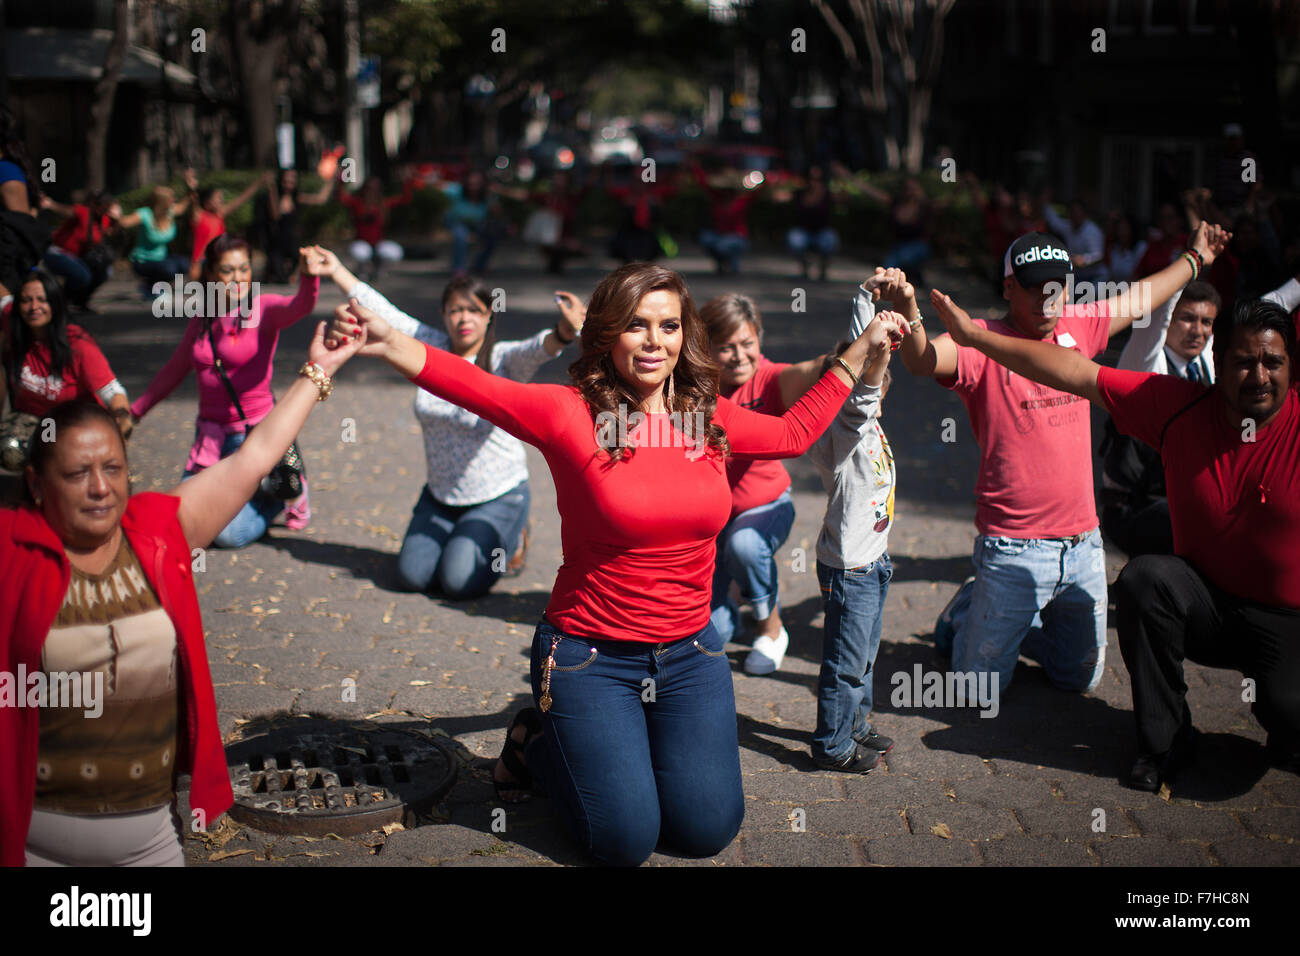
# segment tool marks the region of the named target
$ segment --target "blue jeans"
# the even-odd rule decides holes
[[[870,565],[853,569],[837,569],[817,561],[817,571],[825,614],[822,663],[819,674],[817,723],[812,742],[813,758],[841,761],[852,755],[856,741],[865,739],[873,730],[868,718],[873,708],[873,670],[882,631],[883,609],[893,571],[887,552]]]
[[[830,256],[838,252],[839,240],[837,232],[833,229],[828,227],[814,232],[801,228],[796,227],[790,229],[787,234],[787,244],[790,251],[797,257],[802,257],[810,248],[823,256]]]
[[[886,258],[886,264],[891,267],[897,267],[907,271],[915,270],[925,263],[930,257],[931,249],[928,241],[920,238],[897,243],[890,251]]]
[[[1094,529],[1074,545],[1063,539],[1017,539],[977,535],[972,560],[976,569],[975,581],[960,594],[951,614],[955,631],[952,659],[953,672],[998,672],[1000,692],[1009,687],[1019,653],[1040,663],[1054,685],[1070,691],[1094,690],[1104,669],[1106,614],[1108,602],[1104,551],[1099,530]]]
[[[563,823],[582,849],[606,864],[636,866],[649,857],[659,840],[693,856],[713,856],[727,847],[739,832],[744,810],[732,676],[723,641],[710,624],[697,634],[657,644],[580,638],[564,635],[544,617],[536,629],[530,661],[534,700],[541,698],[543,668],[553,649],[555,663],[550,680],[551,708],[542,715],[544,733],[528,745],[525,762],[548,792]]]
[[[100,284],[104,282],[111,274],[111,267],[105,275],[97,277],[82,259],[52,246],[45,251],[44,258],[45,265],[53,273],[65,279],[68,298],[75,303],[84,303]]]
[[[448,222],[446,224],[452,235],[452,269],[456,272],[464,271],[468,258],[468,250],[471,237],[477,237],[480,244],[480,250],[474,261],[472,273],[479,274],[485,271],[496,246],[503,233],[501,225],[491,220],[486,220],[480,223]]]
[[[266,532],[271,522],[284,510],[286,502],[266,495],[259,491],[241,509],[235,517],[213,540],[213,546],[229,549],[240,549],[261,538]],[[226,435],[219,455],[223,459],[234,453],[244,442],[247,433],[231,433]],[[198,472],[186,470],[181,480],[190,478]]]
[[[720,265],[725,262],[733,273],[739,271],[740,257],[749,250],[749,242],[746,237],[735,234],[724,234],[711,230],[705,230],[700,234],[699,243]]]
[[[732,579],[739,582],[742,595],[751,605],[756,618],[763,621],[778,607],[778,572],[775,555],[790,533],[795,515],[790,490],[786,490],[772,502],[745,511],[730,520],[718,536],[712,595],[712,623],[726,642],[734,639],[740,627],[740,610],[728,594]]]
[[[529,514],[531,492],[525,480],[496,499],[474,506],[449,506],[435,500],[425,484],[415,507],[398,556],[398,574],[402,586],[410,591],[427,592],[436,583],[446,597],[453,599],[468,599],[486,594],[504,572],[506,564],[517,549]]]
[[[165,282],[170,285],[174,283],[176,275],[182,275],[182,281],[186,280],[190,262],[184,255],[174,254],[165,257],[160,261],[142,262],[132,261],[132,268],[136,275],[144,279],[151,290],[154,283]]]

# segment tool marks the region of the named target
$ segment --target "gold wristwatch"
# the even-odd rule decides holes
[[[299,375],[306,377],[316,385],[319,391],[317,402],[324,402],[332,392],[333,385],[331,380],[320,366],[313,362],[305,362],[298,371]]]

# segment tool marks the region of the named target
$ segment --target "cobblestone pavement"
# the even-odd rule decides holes
[[[1119,784],[1135,750],[1128,679],[1111,630],[1104,678],[1095,693],[1079,697],[1052,690],[1038,668],[1023,661],[996,720],[973,711],[893,706],[890,674],[939,667],[926,640],[936,615],[969,570],[977,450],[960,402],[933,383],[914,380],[898,368],[883,422],[898,459],[897,517],[890,548],[896,570],[888,601],[875,685],[878,727],[898,742],[880,769],[865,777],[817,771],[809,756],[822,618],[812,554],[825,502],[817,477],[805,460],[790,462],[798,516],[781,562],[781,593],[792,644],[783,669],[771,677],[750,677],[740,670],[746,647],[731,645],[747,813],[738,839],[717,857],[699,862],[660,852],[650,862],[662,865],[812,864],[1169,865],[1295,864],[1300,860],[1300,781],[1261,760],[1263,734],[1243,701],[1240,674],[1188,665],[1190,703],[1204,742],[1197,764],[1164,796],[1135,793]],[[238,553],[210,551],[198,580],[222,733],[233,739],[244,721],[277,711],[359,717],[452,738],[463,766],[433,825],[343,839],[276,836],[231,823],[186,841],[191,865],[580,864],[586,860],[561,832],[546,800],[507,810],[505,833],[494,832],[490,770],[512,712],[529,703],[528,648],[560,561],[559,523],[549,471],[531,448],[532,540],[526,571],[480,600],[459,604],[396,591],[393,561],[424,476],[422,443],[411,410],[413,388],[383,364],[358,357],[343,372],[333,398],[314,413],[301,438],[310,473],[313,522],[301,533],[276,526],[264,540]],[[846,332],[851,293],[867,267],[841,259],[826,283],[799,281],[787,259],[753,256],[740,278],[717,277],[702,257],[677,259],[699,301],[735,288],[756,297],[765,317],[765,355],[796,361],[828,347]],[[181,320],[155,319],[125,280],[112,283],[96,298],[104,313],[85,320],[134,398],[182,336]],[[143,422],[131,444],[137,490],[170,488],[177,482],[193,428],[196,395],[192,377]],[[505,248],[490,279],[508,294],[499,336],[521,337],[553,322],[552,280],[523,248]],[[377,285],[412,314],[433,318],[446,270],[442,261],[402,263]],[[929,276],[980,318],[1001,305],[989,287],[964,273],[935,266]],[[284,389],[305,354],[311,323],[303,322],[282,337],[275,383]],[[586,297],[602,273],[593,262],[564,278],[562,286]],[[539,380],[567,381],[563,359],[544,367]],[[327,283],[316,315],[323,317],[342,297]],[[356,680],[356,703],[342,702],[341,681]],[[792,312],[795,288],[807,290],[806,313]],[[1107,566],[1113,582],[1123,558],[1112,549]],[[941,441],[947,418],[955,424],[955,441]],[[800,571],[796,547],[811,555]]]

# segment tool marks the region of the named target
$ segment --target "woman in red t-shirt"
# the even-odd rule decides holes
[[[368,177],[359,192],[352,194],[345,191],[340,181],[336,188],[336,197],[349,211],[356,237],[349,245],[349,255],[358,264],[369,264],[368,278],[371,283],[379,276],[380,262],[398,262],[404,257],[404,251],[398,243],[384,236],[390,209],[412,202],[416,183],[409,178],[404,181],[402,193],[398,196],[384,198],[382,180],[375,176]]]
[[[789,536],[795,515],[790,493],[790,476],[781,462],[775,460],[733,459],[726,464],[732,496],[731,516],[718,538],[712,601],[712,623],[727,641],[740,636],[740,611],[729,593],[733,579],[739,585],[742,598],[751,604],[755,620],[753,647],[744,664],[746,672],[762,676],[778,670],[788,647],[788,636],[779,615],[778,578],[775,554]],[[724,294],[706,302],[701,312],[713,360],[720,368],[720,394],[743,408],[769,415],[782,415],[821,377],[825,355],[795,365],[770,361],[761,354],[762,318],[751,298],[737,294]]]
[[[776,458],[802,454],[833,420],[887,322],[875,323],[782,418],[756,414],[719,396],[702,324],[681,276],[662,267],[636,262],[607,275],[592,294],[581,336],[582,354],[570,368],[571,386],[520,383],[496,376],[395,331],[376,315],[356,305],[340,310],[330,341],[337,346],[367,330],[365,353],[380,356],[423,388],[488,420],[541,450],[555,478],[564,560],[532,646],[531,677],[537,708],[515,716],[494,779],[500,799],[517,803],[537,775],[577,842],[607,864],[637,865],[648,857],[660,839],[694,855],[708,856],[724,850],[738,831],[744,813],[731,674],[723,640],[708,619],[716,537],[731,510],[724,460],[730,453]]]
[[[5,316],[0,381],[0,405],[8,392],[12,409],[0,422],[0,449],[5,467],[17,471],[25,461],[30,441],[41,419],[54,406],[72,399],[95,399],[110,409],[124,438],[132,429],[127,395],[92,338],[78,326],[67,321],[67,311],[62,289],[52,274],[36,268],[20,288],[16,303],[19,321],[12,321],[12,311]]]

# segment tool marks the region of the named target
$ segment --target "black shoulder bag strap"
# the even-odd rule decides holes
[[[213,333],[213,323],[210,322],[207,330],[215,365],[226,389],[239,415],[240,419],[244,421],[246,430],[250,428],[235,389],[228,376],[223,362],[218,353],[216,340]]]

